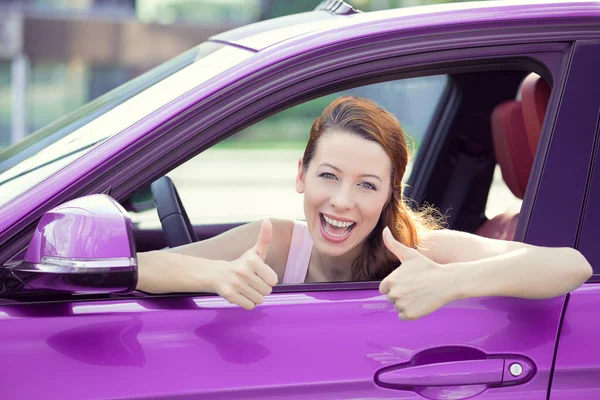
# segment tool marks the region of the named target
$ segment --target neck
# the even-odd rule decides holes
[[[360,253],[362,245],[340,256],[335,257],[321,254],[314,246],[311,255],[307,275],[305,282],[329,282],[352,281],[352,265],[354,261]]]

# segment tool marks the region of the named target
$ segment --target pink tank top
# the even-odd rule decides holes
[[[313,245],[313,242],[306,223],[302,221],[295,221],[286,265],[284,274],[283,283],[304,283],[307,273],[308,268]]]

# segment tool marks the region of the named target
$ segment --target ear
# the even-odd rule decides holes
[[[303,167],[302,159],[301,158],[298,162],[298,170],[296,180],[296,189],[299,194],[300,194],[304,193],[305,187],[305,173]]]

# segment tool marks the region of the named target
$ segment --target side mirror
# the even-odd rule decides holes
[[[20,293],[43,290],[82,294],[128,292],[134,290],[137,284],[137,263],[133,237],[132,223],[126,211],[113,199],[106,195],[98,194],[75,199],[59,206],[44,214],[37,227],[22,262],[8,268],[4,275],[13,282],[13,293]]]

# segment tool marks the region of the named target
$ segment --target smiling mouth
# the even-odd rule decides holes
[[[347,237],[357,224],[355,222],[351,222],[339,221],[326,216],[324,214],[320,213],[321,224],[324,231],[331,237],[340,239]]]

